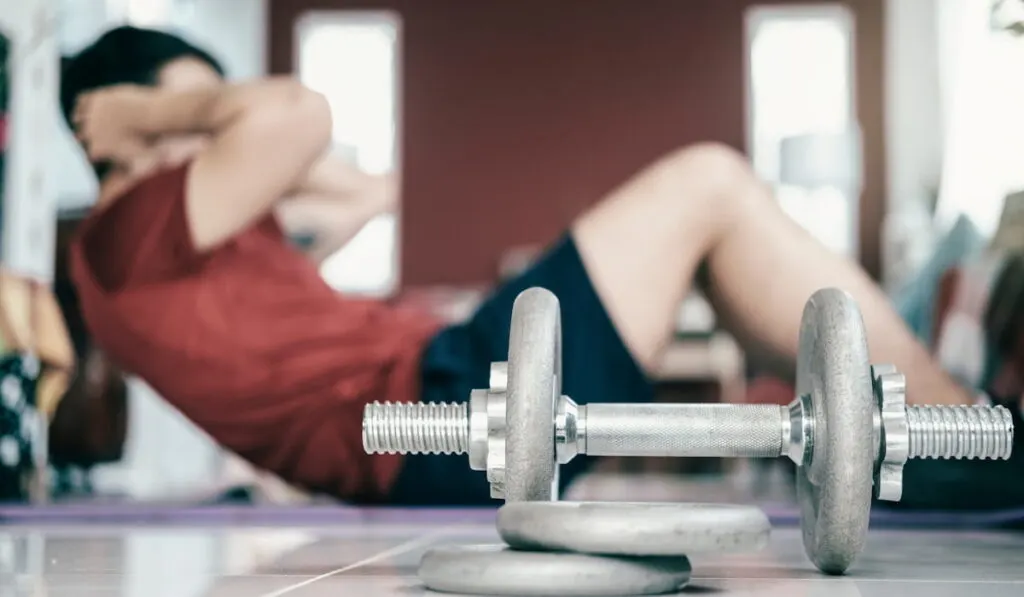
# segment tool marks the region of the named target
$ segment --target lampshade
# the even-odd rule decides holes
[[[861,140],[858,130],[845,133],[833,134],[811,134],[788,137],[783,139],[780,144],[780,183],[810,188],[824,186],[834,186],[846,189],[859,189],[862,182]]]

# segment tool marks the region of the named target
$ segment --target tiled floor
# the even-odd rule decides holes
[[[241,597],[245,596],[344,597],[413,596],[427,594],[417,582],[416,567],[424,550],[437,543],[496,543],[491,512],[351,513],[334,527],[266,527],[261,528],[182,526],[115,527],[107,526],[25,526],[0,528],[0,597]],[[1024,596],[1024,534],[899,531],[873,531],[866,552],[848,578],[827,578],[816,573],[803,555],[797,528],[776,529],[768,550],[752,555],[693,558],[694,579],[683,595],[867,597]]]

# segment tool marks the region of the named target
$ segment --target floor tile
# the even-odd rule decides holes
[[[315,527],[188,527],[44,526],[0,527],[0,597],[307,597],[332,596],[383,597],[428,595],[415,574],[424,551],[438,544],[474,544],[499,542],[488,516],[467,516],[465,523],[450,512],[436,517],[419,513],[403,526],[400,514],[347,517],[348,523]],[[1024,533],[872,530],[866,550],[848,576],[837,578],[820,575],[806,559],[797,528],[776,528],[768,549],[753,554],[692,558],[695,579],[682,595],[845,597],[971,597],[1024,595]]]

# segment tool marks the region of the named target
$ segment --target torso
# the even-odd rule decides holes
[[[222,445],[257,466],[301,487],[359,501],[384,499],[403,461],[399,456],[367,456],[361,445],[362,410],[370,400],[418,401],[420,388],[420,358],[438,325],[420,313],[405,312],[376,301],[354,300],[337,295],[321,278],[315,266],[288,244],[274,217],[268,216],[220,248],[199,255],[193,248],[185,219],[186,167],[150,178],[87,219],[71,248],[71,270],[86,323],[100,347],[127,371],[142,377],[169,402]]]
[[[183,169],[146,182],[88,220],[72,249],[72,272],[82,298],[83,311],[98,341],[128,370],[140,376],[165,393],[195,398],[230,393],[292,394],[299,388],[336,387],[344,395],[376,391],[383,398],[414,399],[410,396],[388,396],[386,375],[395,362],[419,353],[435,325],[419,315],[401,313],[379,302],[343,298],[325,283],[312,263],[290,246],[273,216],[269,216],[212,253],[197,255],[191,250],[184,218]]]

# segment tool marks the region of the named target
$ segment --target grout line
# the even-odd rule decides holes
[[[417,548],[434,542],[440,537],[450,533],[450,529],[446,531],[436,531],[398,545],[372,556],[340,568],[275,591],[263,594],[259,597],[279,597],[317,582],[390,557],[411,551]]]

